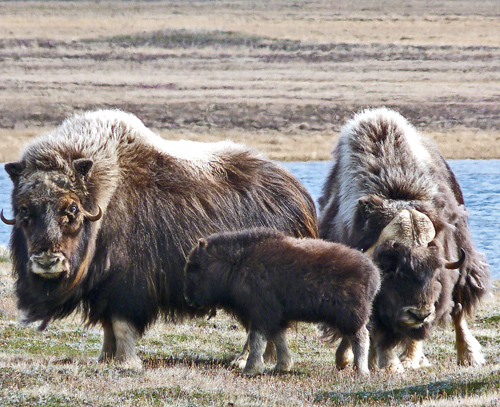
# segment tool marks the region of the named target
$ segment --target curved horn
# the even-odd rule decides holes
[[[3,212],[3,208],[0,213],[0,217],[3,222],[9,225],[15,225],[16,221],[14,220],[16,219],[10,220],[4,217]]]
[[[463,264],[466,258],[466,254],[464,249],[462,247],[461,250],[461,256],[459,260],[455,262],[446,262],[445,264],[445,268],[450,269],[456,269],[460,268]]]
[[[85,213],[85,216],[89,221],[94,222],[95,222],[102,218],[103,212],[100,206],[101,205],[96,205],[98,206],[98,212],[96,215],[92,215],[89,213]]]

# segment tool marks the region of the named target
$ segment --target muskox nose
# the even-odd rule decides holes
[[[32,260],[40,267],[43,269],[48,270],[52,268],[54,266],[59,262],[61,261],[61,256],[56,254],[49,254],[45,252],[44,253],[32,256]]]
[[[407,311],[413,319],[419,322],[423,322],[432,314],[432,310],[424,309],[411,309]]]

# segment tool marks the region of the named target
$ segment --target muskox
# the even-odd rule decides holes
[[[286,343],[285,332],[291,321],[323,322],[333,340],[340,336],[352,344],[355,365],[359,374],[368,375],[369,334],[367,328],[373,300],[380,284],[379,270],[367,256],[346,246],[317,239],[296,239],[274,230],[260,228],[250,230],[214,234],[205,239],[200,239],[189,255],[186,264],[185,296],[187,303],[195,307],[221,307],[238,318],[249,331],[249,355],[243,372],[248,375],[261,374],[264,369],[262,351],[266,340],[272,340],[276,347],[277,359],[276,370],[289,370],[293,363]]]
[[[337,146],[333,150],[333,165],[325,183],[319,203],[319,223],[320,237],[331,241],[344,243],[369,254],[382,271],[382,285],[375,301],[372,322],[372,348],[370,364],[403,371],[405,365],[415,368],[426,365],[428,361],[423,353],[421,341],[428,337],[436,323],[452,319],[455,328],[458,364],[484,364],[479,344],[468,329],[465,316],[470,315],[490,289],[490,272],[485,257],[475,249],[467,223],[467,214],[461,189],[452,171],[434,144],[422,136],[399,114],[389,109],[367,109],[358,114],[342,128]],[[400,360],[396,352],[396,345],[403,345],[404,349]]]
[[[301,183],[281,167],[240,145],[229,142],[203,143],[164,140],[148,129],[133,115],[118,111],[96,111],[70,117],[52,132],[33,141],[25,150],[20,161],[6,164],[5,168],[14,184],[12,199],[14,219],[1,218],[13,226],[10,245],[13,260],[18,306],[24,313],[26,323],[41,321],[42,329],[51,321],[81,310],[85,323],[102,325],[104,333],[101,361],[115,360],[134,364],[140,361],[135,354],[134,340],[160,316],[170,320],[207,313],[188,306],[184,300],[184,265],[187,254],[199,238],[216,232],[263,226],[277,229],[295,237],[318,237],[315,205]]]

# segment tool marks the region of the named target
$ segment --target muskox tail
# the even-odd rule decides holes
[[[322,332],[321,339],[326,340],[329,342],[333,343],[339,339],[343,336],[338,329],[331,325],[324,323],[320,325],[320,328]]]

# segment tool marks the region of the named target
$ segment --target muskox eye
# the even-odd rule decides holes
[[[78,211],[78,206],[75,204],[73,204],[68,207],[68,213],[72,215],[76,215]]]
[[[29,215],[29,211],[27,207],[23,206],[21,206],[19,212],[21,217],[24,218],[28,216]]]

